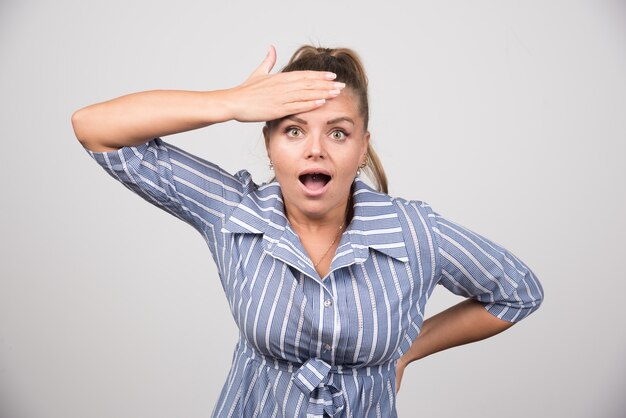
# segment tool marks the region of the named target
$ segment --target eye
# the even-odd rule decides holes
[[[287,127],[285,130],[285,134],[286,132],[287,136],[296,138],[301,136],[302,132],[301,132],[300,128],[291,126],[293,127]]]
[[[343,130],[336,130],[331,133],[332,138],[336,140],[342,140],[346,139],[347,135]]]

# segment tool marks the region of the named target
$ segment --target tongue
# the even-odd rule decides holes
[[[303,179],[303,184],[308,188],[312,190],[318,190],[324,187],[326,183],[323,178],[322,176],[316,175],[306,174]]]

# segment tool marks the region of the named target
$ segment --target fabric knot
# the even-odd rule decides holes
[[[291,381],[306,395],[310,395],[307,410],[307,418],[322,418],[325,411],[330,417],[338,415],[344,408],[344,399],[340,381],[332,371],[332,366],[323,360],[318,358],[309,358],[294,374]]]

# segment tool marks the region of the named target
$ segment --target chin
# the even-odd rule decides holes
[[[302,213],[308,217],[313,218],[321,218],[332,208],[331,203],[320,199],[315,201],[308,201],[301,203],[299,208]]]

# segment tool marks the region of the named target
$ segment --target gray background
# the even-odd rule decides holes
[[[500,243],[526,262],[540,278],[547,296],[540,310],[509,330],[490,339],[441,352],[412,364],[406,371],[397,403],[401,417],[613,417],[626,415],[626,330],[622,305],[626,288],[624,269],[626,95],[626,9],[624,1],[415,1],[388,7],[360,2],[239,2],[85,1],[25,2],[1,0],[0,7],[0,122],[2,198],[0,231],[0,417],[4,418],[197,418],[209,416],[228,372],[237,333],[206,244],[194,229],[136,197],[101,170],[74,138],[69,117],[79,107],[133,92],[154,89],[212,90],[240,84],[262,60],[270,43],[276,44],[279,69],[301,43],[351,47],[361,54],[371,80],[371,133],[390,179],[392,195],[429,202],[436,211]],[[227,123],[165,138],[232,171],[248,168],[259,183],[270,178],[259,124]],[[439,286],[428,305],[427,317],[461,300]]]

